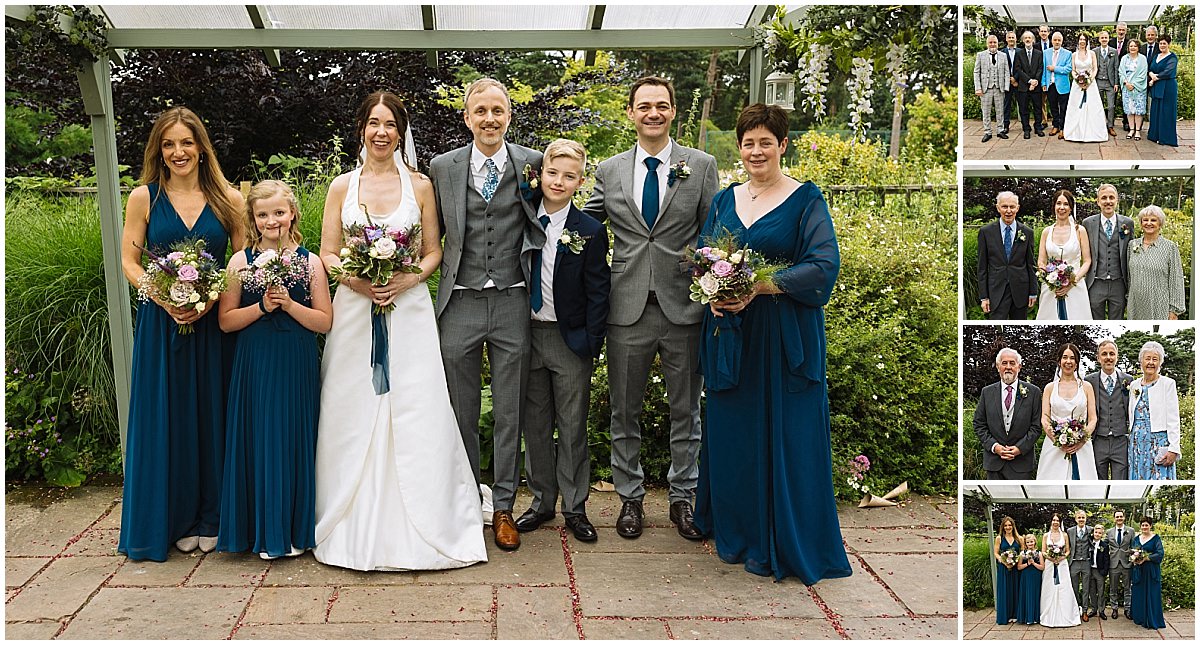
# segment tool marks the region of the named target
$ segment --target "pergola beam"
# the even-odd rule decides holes
[[[606,5],[590,5],[587,20],[588,28],[594,31],[598,31],[602,29],[606,9]],[[596,60],[596,49],[590,49],[586,51],[585,60],[585,65],[590,67],[594,65]]]
[[[435,7],[432,5],[421,5],[422,23],[424,31],[432,32],[436,30],[436,20]],[[438,64],[438,55],[437,50],[431,50],[426,52],[426,62],[428,67],[436,69]]]
[[[1065,167],[1014,167],[1006,165],[1002,166],[967,167],[963,168],[963,177],[1008,177],[1017,178],[1040,177],[1072,177],[1076,176],[1099,177],[1152,177],[1175,176],[1195,176],[1195,165],[1183,167],[1148,167],[1141,164],[1123,168],[1079,168],[1072,164]]]
[[[268,13],[268,8],[264,5],[246,5],[246,10],[255,29],[262,30],[274,28],[272,21]],[[264,48],[263,53],[268,65],[271,67],[277,68],[282,66],[279,49],[270,48]]]
[[[586,49],[627,50],[647,50],[745,48],[753,42],[753,30],[748,28],[653,31],[642,29],[600,30],[501,30],[491,31],[457,30],[259,29],[120,29],[111,29],[107,35],[110,46],[118,48],[216,49],[333,49],[356,50],[491,50],[500,49],[532,51]]]

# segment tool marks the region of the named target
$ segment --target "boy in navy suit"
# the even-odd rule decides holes
[[[571,200],[583,180],[587,154],[581,143],[559,138],[546,147],[539,177],[528,177],[531,190],[540,190],[539,221],[546,230],[546,244],[532,254],[530,273],[531,355],[522,424],[525,442],[527,481],[533,495],[532,505],[515,523],[520,532],[532,531],[556,516],[554,507],[560,492],[565,523],[579,541],[596,541],[597,533],[585,514],[590,478],[587,426],[593,360],[600,355],[606,331],[609,309],[610,269],[607,263],[608,239],[606,227],[574,206]]]
[[[1098,523],[1093,530],[1093,535],[1089,549],[1089,575],[1085,605],[1081,610],[1089,617],[1095,617],[1098,611],[1101,619],[1105,618],[1103,611],[1104,606],[1103,595],[1104,583],[1107,577],[1110,563],[1109,546],[1103,524]]]

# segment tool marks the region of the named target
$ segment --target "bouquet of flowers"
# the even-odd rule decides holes
[[[1037,279],[1048,287],[1053,292],[1060,288],[1072,285],[1074,276],[1075,268],[1061,259],[1048,261],[1046,265],[1037,269],[1036,273]]]
[[[742,246],[732,233],[727,231],[709,241],[708,245],[698,248],[689,247],[685,252],[683,261],[691,277],[690,300],[704,304],[719,301],[740,298],[751,294],[755,282],[767,279],[784,267],[768,263],[765,257],[746,246]]]
[[[1130,562],[1136,565],[1141,564],[1148,560],[1148,556],[1144,550],[1135,548],[1130,551]]]
[[[1080,419],[1071,418],[1054,421],[1054,428],[1055,435],[1053,443],[1056,447],[1063,448],[1079,443],[1087,439],[1084,422]],[[1064,455],[1064,458],[1070,458],[1071,455]]]
[[[192,309],[201,312],[225,290],[227,282],[226,272],[217,259],[205,250],[206,245],[204,239],[189,239],[179,241],[171,245],[168,253],[161,255],[147,248],[136,245],[147,258],[144,266],[145,271],[138,281],[138,296],[142,301],[157,300],[184,309]],[[192,323],[178,324],[178,335],[193,334],[194,330]]]
[[[1079,72],[1074,75],[1075,82],[1079,85],[1081,90],[1086,90],[1090,84],[1091,80],[1089,76],[1086,72]]]
[[[1010,549],[1001,552],[1002,560],[1003,563],[1006,568],[1011,569],[1017,565],[1018,561],[1018,551]]]
[[[1040,551],[1036,550],[1030,550],[1022,551],[1021,556],[1021,561],[1028,563],[1035,563],[1039,562],[1040,558]]]
[[[1047,546],[1047,557],[1051,560],[1056,562],[1065,557],[1064,546],[1052,543]]]
[[[346,276],[365,278],[376,286],[388,284],[395,272],[420,273],[421,247],[421,225],[417,223],[405,229],[391,228],[375,224],[367,213],[367,225],[355,224],[344,228],[346,242],[340,252],[341,264],[331,270],[331,279],[339,280]],[[372,312],[377,314],[388,313],[394,309],[394,303],[386,306],[373,305]]]
[[[273,249],[268,249],[261,252],[251,265],[238,270],[236,276],[243,286],[257,292],[264,292],[273,287],[287,289],[296,285],[308,286],[310,277],[308,260],[298,255],[295,251],[287,250],[281,253]]]

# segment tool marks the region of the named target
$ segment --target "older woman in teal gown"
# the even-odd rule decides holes
[[[1132,541],[1132,549],[1141,551],[1145,558],[1134,564],[1131,573],[1131,614],[1133,622],[1148,629],[1161,629],[1166,627],[1162,602],[1162,585],[1161,566],[1165,553],[1161,537],[1153,533],[1151,518],[1143,517],[1140,521],[1140,532]]]
[[[823,312],[839,272],[840,258],[832,220],[820,189],[810,182],[801,184],[781,173],[780,159],[787,146],[788,119],[781,108],[756,104],[743,110],[736,127],[741,156],[751,180],[745,184],[735,184],[716,194],[700,239],[702,245],[727,232],[774,263],[788,265],[768,280],[755,283],[753,293],[743,298],[713,303],[702,324],[701,368],[705,376],[707,425],[702,441],[695,525],[714,540],[719,558],[730,563],[742,563],[748,572],[778,579],[796,575],[804,584],[852,575],[841,537],[832,479],[829,409],[825,366],[826,344]]]
[[[1133,138],[1140,139],[1140,130],[1147,111],[1147,73],[1148,65],[1146,56],[1140,52],[1141,45],[1135,40],[1130,40],[1128,46],[1128,53],[1120,58],[1118,72],[1121,84],[1121,92],[1123,109],[1129,120],[1130,128],[1126,138]]]
[[[1164,34],[1156,43],[1158,52],[1147,52],[1150,104],[1149,127],[1146,138],[1161,145],[1178,146],[1177,128],[1178,92],[1177,73],[1178,57],[1169,50],[1170,38]]]

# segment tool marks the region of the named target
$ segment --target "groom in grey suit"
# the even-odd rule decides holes
[[[607,350],[611,412],[611,460],[614,484],[623,504],[615,527],[620,536],[634,539],[642,534],[644,478],[640,462],[641,430],[639,423],[648,376],[656,354],[660,357],[667,388],[671,422],[669,483],[670,518],[683,538],[702,539],[692,520],[692,506],[697,480],[701,430],[699,404],[702,381],[697,369],[703,308],[689,299],[689,279],[679,268],[685,247],[695,243],[719,185],[715,159],[702,151],[682,146],[670,139],[671,125],[676,112],[674,88],[669,80],[652,76],[639,79],[631,87],[626,110],[637,131],[638,140],[634,148],[603,161],[596,170],[594,190],[583,211],[599,220],[608,219],[614,237]]]
[[[1134,377],[1116,368],[1118,353],[1117,347],[1112,339],[1100,340],[1097,350],[1097,358],[1102,370],[1090,373],[1083,379],[1091,384],[1095,393],[1097,412],[1097,425],[1092,438],[1099,480],[1128,480],[1129,423],[1128,418],[1129,393],[1127,387]]]
[[[1114,514],[1114,527],[1107,531],[1107,539],[1110,544],[1110,559],[1108,605],[1111,611],[1111,617],[1115,619],[1118,615],[1117,609],[1118,605],[1123,606],[1125,618],[1130,618],[1131,590],[1131,571],[1130,552],[1132,548],[1132,540],[1136,531],[1125,524],[1125,513],[1118,509]]]
[[[486,343],[491,370],[494,425],[493,529],[497,546],[506,550],[518,549],[521,541],[511,514],[519,477],[520,422],[530,350],[528,256],[543,245],[546,234],[536,219],[536,207],[527,202],[520,187],[524,166],[540,169],[542,153],[503,141],[512,114],[507,88],[491,78],[481,78],[470,85],[464,95],[464,121],[473,133],[473,143],[433,158],[430,168],[445,242],[436,307],[442,353],[451,401],[472,469],[479,481],[480,453],[478,433],[481,399],[482,352]]]
[[[1081,611],[1081,617],[1084,622],[1088,621],[1085,598],[1090,576],[1090,551],[1089,547],[1092,539],[1093,529],[1087,525],[1087,513],[1081,509],[1075,512],[1076,526],[1067,530],[1070,547],[1070,556],[1069,567],[1071,578],[1071,584]]]
[[[1082,225],[1088,233],[1092,263],[1086,277],[1086,281],[1093,320],[1120,320],[1124,318],[1128,285],[1128,244],[1133,235],[1134,223],[1130,218],[1117,214],[1118,196],[1116,188],[1110,184],[1101,184],[1097,191],[1097,203],[1102,213],[1084,218]]]

